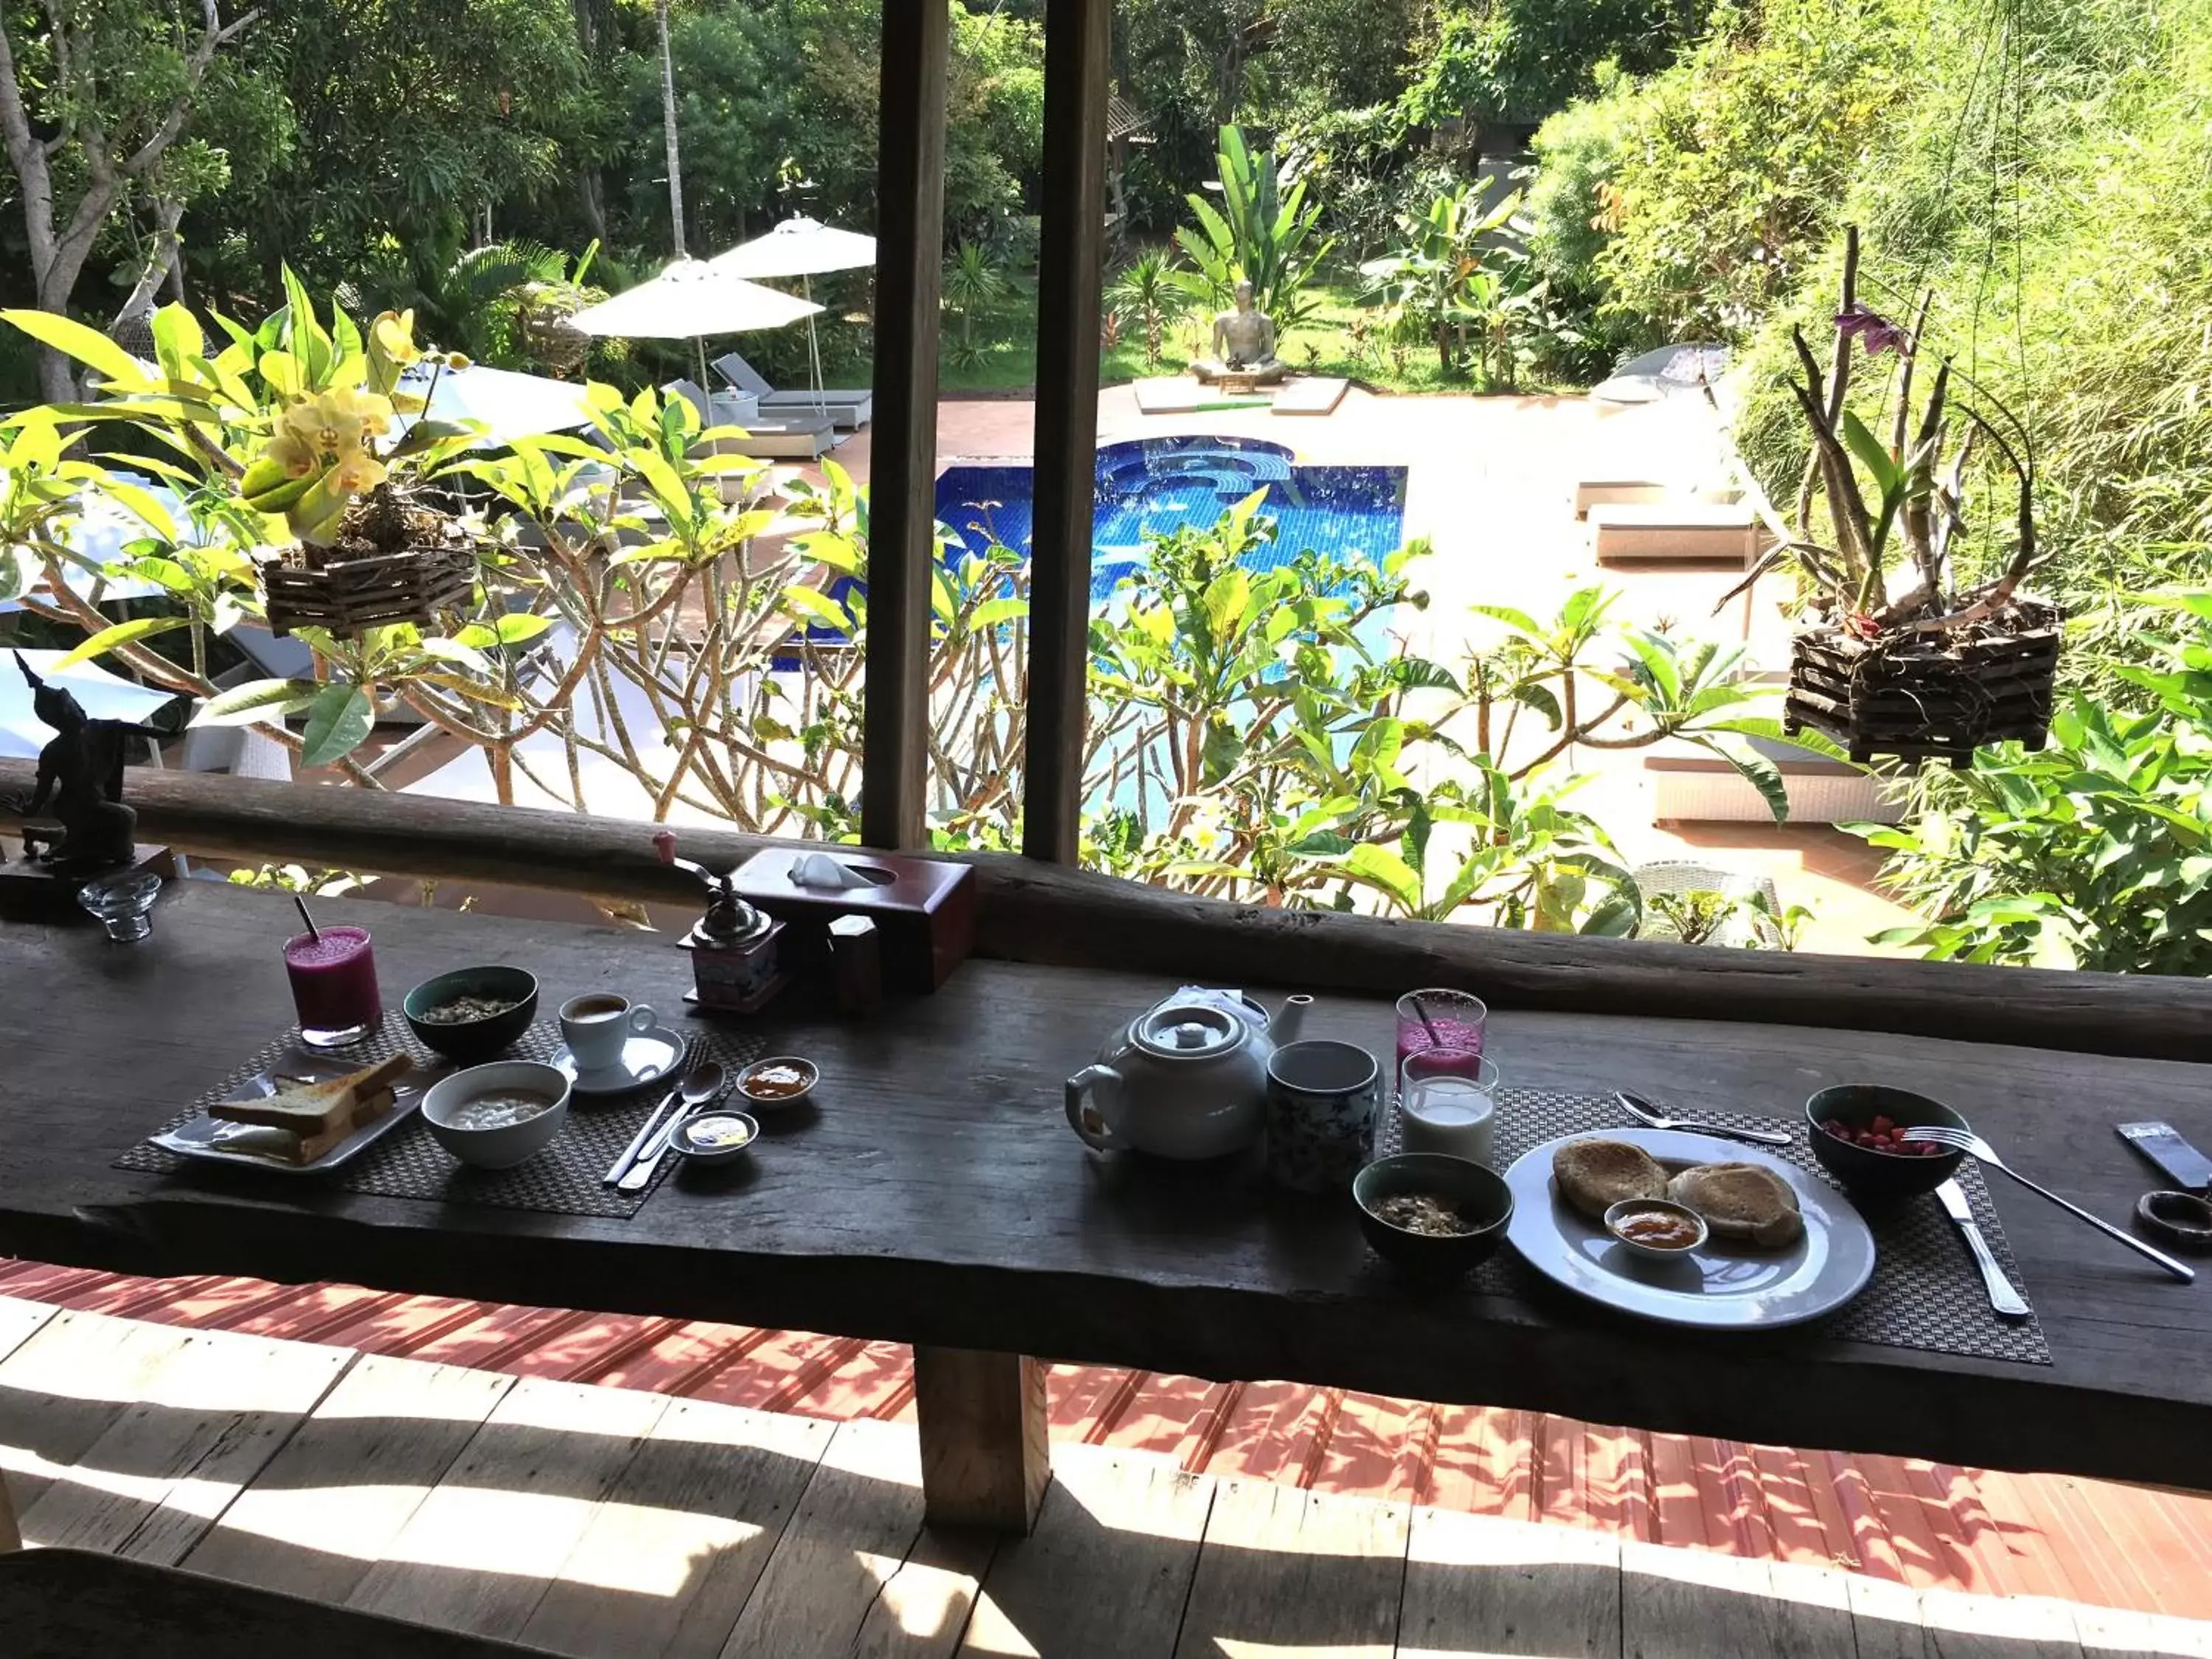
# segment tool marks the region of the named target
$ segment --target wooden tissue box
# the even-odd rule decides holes
[[[787,935],[785,944],[827,960],[826,926],[839,916],[858,915],[872,920],[880,937],[884,988],[893,994],[934,991],[971,952],[975,932],[976,883],[973,868],[965,865],[850,847],[775,848],[756,854],[733,874],[738,894],[763,911],[791,925],[798,939]],[[832,889],[807,887],[793,880],[793,869],[803,858],[823,855],[868,878],[866,885]]]

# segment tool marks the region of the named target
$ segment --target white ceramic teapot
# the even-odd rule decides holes
[[[1066,1114],[1070,1125],[1088,1145],[1103,1151],[1133,1149],[1164,1158],[1194,1160],[1220,1157],[1255,1144],[1262,1133],[1269,1060],[1277,1047],[1293,1039],[1311,997],[1291,996],[1271,1022],[1250,999],[1184,991],[1152,1007],[1110,1036],[1096,1062],[1066,1081]]]

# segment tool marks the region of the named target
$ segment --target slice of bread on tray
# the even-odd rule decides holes
[[[292,1085],[272,1095],[215,1103],[207,1109],[210,1117],[268,1132],[264,1134],[226,1136],[225,1148],[279,1158],[297,1164],[311,1163],[359,1127],[383,1115],[394,1103],[393,1083],[411,1068],[411,1059],[402,1052],[364,1070],[327,1080]]]

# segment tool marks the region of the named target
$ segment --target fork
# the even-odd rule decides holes
[[[1984,1139],[1975,1133],[1944,1126],[1914,1127],[1903,1132],[1907,1140],[1923,1140],[1968,1153],[2121,1243],[2157,1263],[2172,1276],[2184,1282],[2193,1281],[2195,1270],[2011,1169]]]
[[[1792,1138],[1788,1133],[1735,1127],[1724,1125],[1672,1118],[1664,1115],[1641,1097],[1620,1090],[1615,1097],[1624,1109],[1647,1127],[1656,1129],[1705,1133],[1766,1146],[1789,1146]]]

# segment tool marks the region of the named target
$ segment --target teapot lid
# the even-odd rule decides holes
[[[1170,1000],[1149,1011],[1137,1021],[1133,1035],[1137,1045],[1146,1052],[1169,1060],[1211,1058],[1231,1052],[1246,1042],[1251,1032],[1247,1021],[1223,1008],[1205,1003]]]

